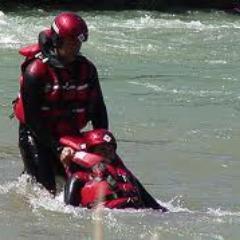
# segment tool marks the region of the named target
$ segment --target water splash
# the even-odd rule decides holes
[[[221,217],[233,216],[240,217],[240,212],[234,212],[226,210],[224,210],[220,208],[215,209],[211,208],[208,208],[207,214],[212,215],[210,216]]]
[[[240,217],[240,213],[227,210],[208,208],[207,211],[194,211],[188,208],[184,207],[184,199],[180,196],[176,196],[167,202],[157,201],[162,205],[168,208],[171,212],[164,214],[159,214],[159,212],[150,210],[133,210],[129,209],[125,210],[118,210],[102,209],[102,222],[101,227],[107,231],[106,239],[113,239],[108,237],[114,232],[114,235],[123,239],[128,239],[133,236],[139,239],[163,239],[171,239],[170,236],[180,237],[180,239],[212,239],[221,240],[225,239],[223,234],[215,230],[221,225],[228,224],[234,216],[234,219]],[[60,214],[69,215],[68,219],[72,219],[73,216],[76,221],[77,226],[81,223],[81,227],[95,222],[97,217],[94,211],[77,207],[66,206],[63,201],[63,192],[59,192],[55,198],[39,185],[31,181],[27,175],[23,175],[16,181],[10,182],[0,185],[0,194],[16,193],[23,196],[25,201],[28,202],[34,214],[44,219],[44,210],[52,212],[56,217]],[[209,228],[206,233],[201,227],[205,227]],[[211,224],[206,226],[206,221]]]

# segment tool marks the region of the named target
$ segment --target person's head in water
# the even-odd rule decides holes
[[[85,133],[84,136],[84,138],[86,142],[86,151],[92,153],[97,154],[107,159],[111,160],[115,158],[116,154],[117,145],[115,137],[114,137],[110,131],[103,129],[97,129]]]
[[[74,13],[70,12],[64,12],[56,16],[52,24],[51,29],[53,33],[52,37],[53,45],[60,60],[66,63],[70,63],[74,61],[79,52],[83,42],[87,41],[88,37],[88,28],[86,23],[81,17]]]

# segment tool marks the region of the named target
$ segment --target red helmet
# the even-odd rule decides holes
[[[52,26],[52,30],[56,33],[58,37],[62,38],[69,37],[74,37],[78,38],[81,42],[87,41],[88,37],[88,30],[86,22],[79,16],[77,14],[70,12],[63,12],[56,16],[53,22]]]
[[[86,143],[86,147],[88,151],[91,147],[93,147],[102,144],[110,144],[114,146],[116,150],[117,146],[116,140],[115,138],[111,132],[105,129],[94,129],[96,130],[92,130],[85,133],[84,136]]]

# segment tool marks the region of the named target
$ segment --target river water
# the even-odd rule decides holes
[[[203,12],[165,13],[141,11],[105,12],[78,12],[88,21],[90,32],[89,41],[83,45],[82,52],[92,60],[97,66],[109,114],[111,128],[119,142],[118,151],[130,169],[135,173],[150,193],[171,210],[166,214],[160,214],[155,211],[128,211],[106,210],[102,211],[102,229],[105,240],[147,239],[164,240],[194,239],[199,240],[238,240],[240,235],[240,150],[239,146],[240,138],[239,120],[240,116],[240,57],[239,53],[240,25],[240,17],[217,11]],[[1,239],[7,240],[18,239],[97,239],[93,233],[96,227],[94,223],[98,217],[90,210],[70,207],[63,204],[62,192],[54,199],[38,186],[29,182],[27,176],[19,177],[23,167],[17,145],[17,121],[7,119],[11,111],[11,102],[18,90],[19,65],[23,59],[16,51],[21,47],[36,41],[38,32],[48,26],[58,11],[45,11],[41,9],[18,9],[14,12],[0,12],[0,164],[0,225]]]

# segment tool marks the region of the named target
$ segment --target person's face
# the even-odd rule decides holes
[[[99,155],[105,158],[110,160],[114,159],[116,154],[115,153],[115,149],[113,145],[109,144],[100,144],[102,145],[95,146],[91,151],[91,152]]]
[[[75,60],[76,57],[80,50],[82,44],[81,41],[80,42],[78,38],[72,38],[68,37],[70,38],[64,38],[60,47],[57,48],[57,52],[60,59],[67,63],[70,63]]]

